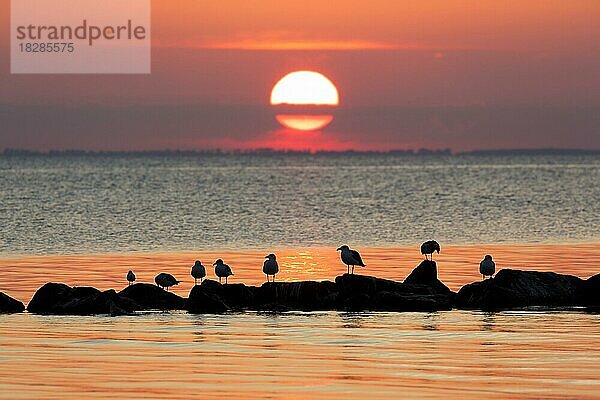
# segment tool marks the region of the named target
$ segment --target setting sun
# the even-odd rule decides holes
[[[271,93],[271,97],[270,101],[272,105],[277,106],[285,105],[292,106],[337,106],[339,103],[339,95],[336,86],[326,77],[318,72],[308,71],[297,71],[288,74],[278,81]],[[318,115],[306,114],[306,108],[302,114],[279,114],[275,117],[279,123],[286,128],[307,131],[322,129],[326,126],[333,120],[333,116],[328,114],[322,115]]]
[[[338,92],[335,86],[330,80],[320,73],[311,71],[297,71],[288,74],[279,81],[274,87],[271,94],[271,105],[285,104],[304,105],[339,105],[339,97]]]

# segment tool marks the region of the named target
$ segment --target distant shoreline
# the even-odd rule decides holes
[[[307,155],[311,156],[326,155],[373,155],[422,156],[520,156],[547,155],[553,156],[576,155],[600,155],[600,149],[576,149],[542,148],[540,149],[497,149],[454,152],[449,149],[390,150],[386,151],[355,150],[337,151],[308,151],[267,149],[237,150],[210,149],[204,150],[159,150],[137,151],[93,151],[73,149],[69,150],[57,150],[41,151],[22,149],[4,149],[0,155],[5,157],[24,156],[220,156],[267,155]]]

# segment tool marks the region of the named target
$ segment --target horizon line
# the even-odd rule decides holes
[[[133,150],[99,150],[65,149],[36,150],[17,148],[5,148],[0,152],[0,156],[50,156],[71,155],[84,156],[107,155],[263,155],[276,154],[299,155],[339,154],[410,155],[419,156],[428,155],[449,156],[472,155],[600,155],[600,149],[562,148],[545,148],[483,149],[459,151],[454,151],[450,149],[429,149],[425,148],[411,149],[367,150],[354,149],[336,150],[302,150],[263,148],[245,149],[193,149],[189,150],[177,149]]]

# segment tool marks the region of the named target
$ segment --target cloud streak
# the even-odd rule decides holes
[[[380,50],[423,50],[438,49],[442,46],[435,47],[415,42],[400,43],[389,41],[373,40],[360,38],[352,39],[330,38],[326,39],[318,38],[313,38],[297,32],[283,31],[264,31],[260,32],[240,32],[227,37],[199,37],[187,39],[181,38],[166,40],[157,39],[153,40],[153,46],[159,48],[217,49],[224,50],[269,51],[357,51]]]
[[[177,149],[195,150],[214,149],[248,149],[265,148],[305,150],[378,150],[427,148],[432,149],[450,148],[455,151],[489,149],[524,148],[575,148],[600,149],[600,107],[456,107],[342,108],[336,112],[334,122],[321,132],[304,133],[282,129],[275,119],[274,110],[265,106],[231,106],[182,104],[174,105],[111,107],[93,105],[72,107],[50,106],[0,106],[0,118],[3,122],[0,149],[17,148],[36,150],[80,149],[85,150],[150,150]]]
[[[219,49],[255,51],[313,51],[317,50],[322,51],[348,51],[389,50],[421,50],[424,48],[415,44],[405,44],[403,45],[385,42],[380,42],[364,40],[327,40],[323,41],[311,40],[261,40],[248,39],[244,40],[183,42],[178,44],[179,47],[205,49]]]

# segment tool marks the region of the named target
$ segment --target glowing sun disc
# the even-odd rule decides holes
[[[297,71],[288,74],[281,79],[277,83],[273,88],[270,101],[272,105],[286,104],[303,105],[339,105],[339,95],[336,87],[330,80],[320,73],[312,71]]]
[[[277,115],[276,118],[279,123],[285,127],[292,129],[300,130],[305,131],[312,131],[321,129],[328,125],[333,119],[333,115],[287,115]]]
[[[285,108],[287,112],[276,115],[277,120],[283,127],[304,131],[312,131],[322,129],[333,121],[333,115],[323,114],[323,107],[334,107],[339,105],[339,94],[335,85],[325,76],[317,72],[304,70],[289,73],[279,80],[272,89],[270,103],[279,108]]]

